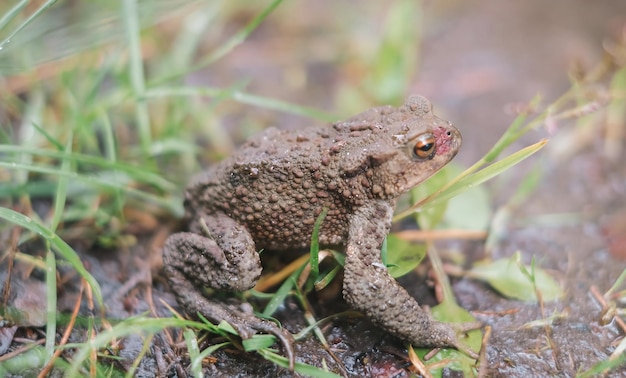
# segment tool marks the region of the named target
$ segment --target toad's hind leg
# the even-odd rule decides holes
[[[217,290],[238,291],[244,291],[253,287],[261,274],[262,269],[259,256],[255,249],[255,243],[247,229],[232,219],[223,214],[216,214],[192,220],[190,227],[190,232],[171,235],[166,242],[165,246],[164,259],[166,273],[170,272],[170,267],[179,271],[199,289],[203,287],[210,287]]]
[[[191,223],[191,232],[184,232],[171,235],[165,242],[163,253],[165,275],[180,305],[189,313],[194,316],[199,313],[216,324],[222,321],[229,323],[244,340],[259,332],[268,333],[276,336],[282,345],[292,368],[294,363],[293,342],[292,335],[273,322],[258,318],[249,312],[243,311],[240,306],[225,303],[205,297],[201,292],[203,287],[209,287],[220,290],[241,291],[252,288],[260,276],[261,270],[260,260],[251,236],[245,228],[224,214],[204,217]]]

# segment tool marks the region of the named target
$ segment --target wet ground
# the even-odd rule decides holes
[[[626,241],[619,236],[626,234],[626,154],[607,158],[599,127],[588,139],[571,147],[566,155],[549,144],[544,154],[490,185],[493,209],[507,202],[520,178],[538,161],[543,170],[543,180],[534,193],[514,213],[505,233],[492,252],[494,258],[508,257],[519,250],[527,264],[533,257],[563,285],[567,297],[555,303],[546,303],[544,308],[502,297],[485,284],[467,279],[454,279],[454,287],[459,303],[492,328],[482,372],[491,377],[570,377],[609,357],[623,333],[614,322],[602,324],[603,309],[593,292],[605,293],[626,267]],[[575,0],[507,2],[489,0],[426,2],[419,75],[410,85],[410,92],[429,96],[439,114],[457,124],[464,136],[464,146],[456,161],[468,166],[488,150],[514,117],[511,107],[541,92],[547,104],[569,87],[568,73],[573,66],[591,67],[602,58],[602,44],[626,30],[626,3],[620,0],[593,2]],[[342,29],[341,14],[328,14],[329,5],[322,1],[313,5],[294,1],[278,9],[276,16],[295,15],[278,31],[263,25],[250,39],[218,64],[220,77],[196,75],[189,80],[210,83],[228,83],[243,73],[254,78],[249,91],[331,110],[340,89],[358,79],[348,47],[376,32],[376,25],[382,21],[385,7],[377,5],[364,6],[349,17],[361,17],[359,30],[333,38]],[[142,235],[143,244],[126,251],[83,251],[90,270],[102,286],[110,317],[122,318],[149,310],[147,298],[152,297],[161,315],[169,315],[158,299],[177,306],[159,271],[159,246],[165,235]],[[296,345],[297,360],[319,366],[324,362],[332,370],[354,376],[409,376],[405,345],[360,318],[342,318],[322,328],[340,364],[312,336]],[[208,376],[290,376],[289,372],[276,367],[259,356],[225,348],[216,353],[214,362],[205,367]],[[179,350],[160,336],[154,340],[153,356],[143,360],[138,375],[179,374],[187,365]],[[252,108],[229,125],[235,136],[234,125],[248,117],[265,117],[267,123],[303,128],[308,122],[299,117],[278,115]],[[301,308],[289,300],[275,316],[294,333],[305,327]],[[436,304],[423,278],[413,273],[400,281],[421,303]],[[338,292],[321,301],[311,298],[318,319],[347,309]],[[142,347],[140,338],[124,340],[124,352],[130,360]],[[550,327],[524,327],[529,323],[544,319],[553,314],[562,314]],[[475,259],[483,257],[481,245],[470,241],[462,246]],[[149,272],[134,283],[147,260],[152,262],[152,287],[141,283],[150,276]],[[548,135],[544,130],[526,136],[523,142],[532,142]],[[70,308],[74,299],[61,297],[59,306]],[[350,9],[352,2],[340,2],[331,9]],[[548,221],[546,215],[565,213],[569,215]],[[617,369],[608,376],[626,376],[626,370]],[[300,75],[303,66],[308,80],[293,80]],[[559,127],[572,128],[568,123]]]

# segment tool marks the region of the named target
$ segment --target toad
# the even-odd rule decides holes
[[[372,321],[392,334],[414,345],[436,347],[451,347],[468,350],[457,338],[456,332],[477,327],[449,324],[436,321],[390,276],[380,254],[382,244],[389,231],[397,198],[438,171],[456,155],[461,145],[461,134],[451,123],[434,116],[430,102],[421,96],[410,96],[402,107],[385,106],[374,108],[328,127],[309,128],[296,131],[282,131],[271,128],[250,139],[232,156],[195,177],[185,192],[185,208],[189,231],[172,234],[164,245],[164,271],[180,305],[190,314],[200,313],[212,322],[227,321],[244,340],[259,332],[274,334],[281,343],[293,370],[294,358],[292,335],[272,321],[258,318],[240,306],[205,297],[200,290],[204,287],[230,291],[245,291],[255,286],[262,269],[258,251],[297,251],[309,247],[315,221],[324,208],[328,210],[319,232],[319,246],[341,249],[346,254],[342,294],[351,307],[362,312]]]

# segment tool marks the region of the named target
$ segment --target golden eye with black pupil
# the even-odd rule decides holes
[[[429,159],[433,157],[435,150],[435,145],[436,141],[434,135],[429,133],[419,135],[413,147],[413,154],[415,158],[424,159]]]

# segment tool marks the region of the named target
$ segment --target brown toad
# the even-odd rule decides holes
[[[389,230],[397,197],[428,178],[449,162],[457,153],[461,144],[461,135],[455,127],[433,115],[431,103],[423,97],[413,96],[400,108],[388,106],[374,108],[330,127],[321,127],[292,131],[267,130],[248,141],[231,157],[195,177],[186,191],[185,208],[190,231],[173,234],[167,239],[164,249],[164,269],[180,305],[192,314],[199,313],[214,322],[226,321],[236,329],[241,337],[247,338],[258,332],[273,333],[281,341],[293,367],[292,335],[270,321],[259,319],[235,306],[207,298],[198,289],[205,286],[220,290],[242,291],[254,287],[262,271],[258,250],[301,250],[309,246],[314,223],[323,208],[329,209],[320,231],[319,240],[322,246],[340,248],[346,253],[343,293],[346,300],[352,307],[363,312],[373,321],[393,334],[416,345],[439,347],[462,347],[452,326],[433,320],[389,274],[381,260],[380,248]]]

